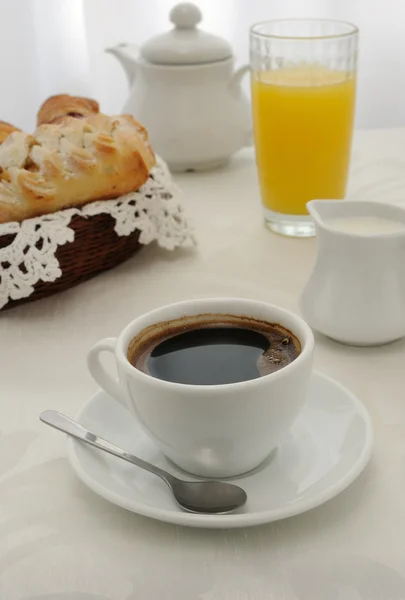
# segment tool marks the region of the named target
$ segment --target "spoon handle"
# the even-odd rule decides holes
[[[98,436],[75,421],[57,411],[47,410],[40,415],[40,420],[44,423],[77,439],[96,448],[128,462],[138,467],[156,475],[165,481],[169,486],[173,483],[175,479],[172,475],[161,469],[127,452],[108,441]]]

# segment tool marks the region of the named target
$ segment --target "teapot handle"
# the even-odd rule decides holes
[[[244,77],[250,70],[250,64],[246,64],[239,67],[233,74],[229,82],[229,89],[232,95],[236,95],[240,94],[241,90],[241,84]],[[253,130],[251,125],[249,129],[246,136],[245,147],[250,147],[254,145]]]
[[[231,92],[236,93],[240,90],[240,86],[243,79],[245,75],[249,72],[250,72],[250,65],[246,64],[241,66],[233,73],[233,74],[229,83],[229,88]]]

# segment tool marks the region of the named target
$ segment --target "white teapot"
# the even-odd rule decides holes
[[[163,157],[173,171],[200,170],[218,167],[225,163],[234,152],[251,143],[252,131],[250,106],[241,86],[243,76],[250,70],[247,64],[234,71],[234,60],[230,44],[223,39],[202,31],[196,27],[202,17],[200,10],[192,3],[182,3],[171,9],[170,18],[175,27],[171,31],[152,39],[142,46],[140,50],[134,45],[122,44],[105,50],[118,58],[125,70],[131,87],[131,92],[123,110],[138,119],[148,130],[152,145],[157,153]]]

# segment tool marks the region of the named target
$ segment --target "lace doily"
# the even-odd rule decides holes
[[[62,273],[59,263],[55,255],[58,247],[74,240],[75,233],[69,226],[71,219],[74,215],[89,217],[103,213],[109,213],[115,220],[114,229],[118,236],[127,236],[136,230],[140,231],[140,243],[145,245],[155,241],[162,247],[171,250],[181,246],[190,246],[194,244],[194,237],[190,229],[181,204],[179,191],[174,184],[166,165],[161,159],[157,157],[157,164],[146,183],[140,190],[113,200],[92,202],[79,209],[69,209],[27,220],[20,223],[13,222],[0,225],[0,242],[3,235],[15,236],[9,245],[0,249],[0,309],[6,305],[9,300],[17,300],[31,295],[37,282],[52,282],[61,277]]]

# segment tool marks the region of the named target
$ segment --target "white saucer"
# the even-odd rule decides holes
[[[68,457],[73,468],[84,484],[107,500],[121,507],[139,514],[166,522],[189,526],[211,528],[232,528],[262,524],[299,514],[318,506],[336,496],[354,481],[365,467],[370,457],[373,440],[371,420],[363,405],[351,392],[335,381],[320,374],[314,374],[307,403],[286,439],[267,461],[257,471],[237,480],[248,494],[248,503],[241,511],[226,515],[196,515],[183,512],[175,503],[168,488],[158,478],[131,465],[72,439],[68,439]],[[132,415],[101,391],[90,398],[76,416],[82,424],[137,456],[162,467],[183,478],[188,478],[167,460],[142,430]]]

